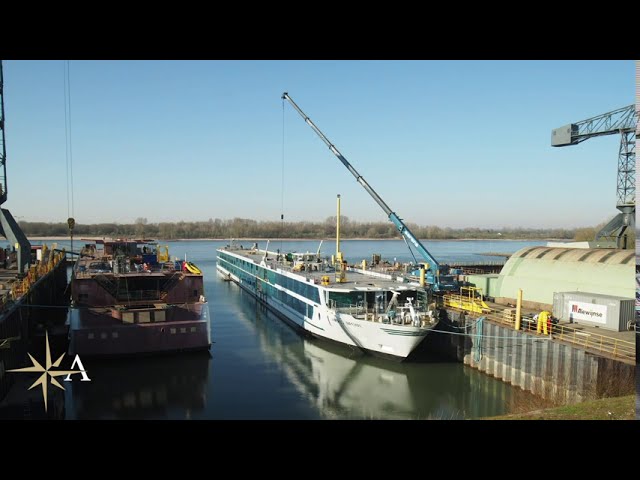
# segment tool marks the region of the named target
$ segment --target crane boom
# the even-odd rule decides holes
[[[6,155],[5,132],[4,126],[5,124],[4,99],[4,94],[3,90],[4,86],[2,61],[0,61],[0,205],[4,203],[7,199],[6,165]]]
[[[575,145],[593,137],[628,132],[634,132],[636,124],[636,115],[635,106],[633,104],[622,108],[552,130],[552,146],[560,147],[562,146]]]
[[[368,192],[384,211],[403,237],[414,245],[421,256],[427,263],[427,278],[428,282],[433,284],[435,291],[456,289],[458,287],[443,276],[448,273],[448,267],[444,265],[440,265],[436,260],[413,234],[405,224],[368,183],[347,160],[322,132],[289,96],[287,92],[283,92],[282,100],[287,100],[306,122],[323,141],[331,151],[349,171],[356,179],[357,182]]]
[[[620,144],[618,158],[617,187],[617,207],[620,212],[603,227],[596,235],[595,241],[614,241],[619,248],[626,248],[627,241],[626,230],[635,226],[635,151],[637,119],[636,105],[631,105],[580,121],[552,130],[551,145],[557,147],[576,145],[591,138],[615,134],[620,134]]]

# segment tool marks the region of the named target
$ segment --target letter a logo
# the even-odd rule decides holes
[[[77,353],[72,364],[71,368],[73,369],[76,365],[79,367],[80,371],[76,373],[81,373],[82,377],[82,381],[91,381],[91,380],[88,376],[79,356]],[[64,381],[72,381],[71,378],[71,374],[69,374],[65,377]]]

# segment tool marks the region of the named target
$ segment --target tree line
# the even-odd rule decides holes
[[[87,236],[110,237],[132,237],[162,239],[166,240],[212,238],[222,239],[239,238],[291,238],[304,239],[331,238],[335,237],[336,217],[329,217],[323,222],[304,222],[258,221],[244,218],[222,219],[210,219],[206,221],[149,223],[146,218],[139,218],[133,223],[110,223],[88,224],[76,223],[74,230],[74,237]],[[470,228],[456,228],[432,226],[423,226],[408,222],[409,227],[415,236],[421,239],[528,239],[532,240],[557,239],[567,240],[580,239],[593,229],[561,229],[504,228],[498,229]],[[391,222],[359,222],[351,220],[345,216],[341,216],[341,238],[392,239],[401,237],[396,228]],[[19,221],[21,227],[26,236],[68,236],[70,231],[65,221],[54,223]]]

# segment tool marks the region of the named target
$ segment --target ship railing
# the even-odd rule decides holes
[[[389,280],[393,280],[393,276],[385,271],[365,270],[359,268],[351,267],[347,267],[347,271],[358,273],[369,276]]]
[[[181,271],[175,269],[175,264],[172,262],[166,262],[153,265],[146,271],[143,266],[139,266],[139,270],[126,268],[128,269],[115,273],[121,275],[128,274],[153,273],[171,273]],[[89,278],[93,276],[97,273],[99,274],[104,273],[114,273],[113,268],[108,269],[94,269],[76,270],[75,275],[76,278]],[[105,263],[109,259],[104,259]]]
[[[309,271],[296,269],[295,268],[294,262],[268,261],[266,263],[270,268],[274,269],[278,269],[298,274],[303,275]],[[320,268],[317,270],[313,270],[312,273],[320,273],[333,274],[336,272],[333,268],[325,270],[324,268]]]
[[[504,261],[467,261],[463,262],[449,262],[447,266],[457,268],[462,268],[466,266],[472,266],[470,267],[479,266],[504,266],[506,262]]]
[[[347,305],[337,306],[333,309],[338,313],[349,314],[355,318],[360,315],[364,315],[366,310],[363,306],[358,305],[350,304],[352,305]]]
[[[97,275],[110,274],[114,273],[110,270],[103,270],[105,269],[100,270],[92,269],[93,270],[76,271],[74,276],[77,278],[90,278],[95,276]]]
[[[401,306],[394,310],[396,314],[395,320],[389,319],[388,312],[374,308],[366,308],[360,304],[353,304],[349,305],[343,305],[332,308],[337,313],[348,314],[355,319],[378,322],[384,319],[388,320],[391,323],[398,325],[408,325],[412,322],[406,319],[404,315],[410,311],[408,307]],[[429,313],[426,308],[414,306],[414,311],[418,316],[421,321],[429,319]]]

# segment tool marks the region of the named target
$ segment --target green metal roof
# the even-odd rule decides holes
[[[545,247],[526,247],[513,254],[502,268],[495,291],[494,297],[516,298],[519,287],[523,289],[523,298],[529,301],[552,304],[554,292],[581,291],[630,298],[635,298],[635,254],[634,250],[565,248]]]

